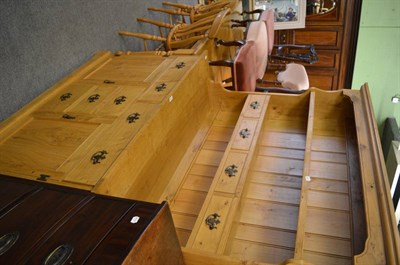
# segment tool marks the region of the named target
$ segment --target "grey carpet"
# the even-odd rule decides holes
[[[162,7],[162,0],[65,0],[0,0],[0,117],[0,121],[4,120],[48,88],[88,60],[99,50],[108,50],[113,51],[124,50],[137,51],[143,49],[143,42],[137,39],[120,37],[116,32],[123,30],[135,31],[158,35],[158,29],[153,26],[136,22],[136,17],[146,17],[152,19],[167,21],[167,15],[148,11],[146,7],[155,6]],[[197,0],[179,0],[180,3],[195,4]]]

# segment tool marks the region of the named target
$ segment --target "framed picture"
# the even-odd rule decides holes
[[[243,2],[247,1],[251,1],[251,6],[250,4],[252,10],[259,9],[264,9],[262,10],[270,9],[274,10],[275,30],[284,29],[303,28],[305,27],[306,5],[306,0],[243,0]]]

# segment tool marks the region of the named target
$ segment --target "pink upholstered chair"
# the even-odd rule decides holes
[[[277,79],[272,81],[268,80],[263,80],[268,63],[268,58],[270,50],[268,45],[269,41],[269,36],[264,21],[253,21],[249,26],[247,31],[246,40],[238,41],[228,41],[218,40],[216,45],[235,46],[240,47],[232,60],[223,60],[210,62],[210,65],[229,66],[232,70],[232,85],[230,89],[241,91],[260,91],[269,92],[267,91],[290,93],[301,93],[309,88],[308,76],[303,65],[293,63],[287,65],[286,69],[278,74]],[[282,87],[261,87],[257,84],[272,84],[275,86],[284,86]],[[253,82],[250,86],[249,82]],[[245,83],[243,80],[247,80]]]
[[[266,25],[268,34],[270,41],[268,44],[269,54],[269,59],[275,62],[279,61],[288,62],[301,62],[310,64],[318,62],[318,57],[313,44],[306,45],[284,44],[274,45],[274,11],[270,9],[265,10],[259,9],[247,12],[245,11],[241,14],[259,14],[258,21],[262,21],[264,21]],[[246,27],[251,22],[257,21],[258,20],[254,20],[249,19],[245,20],[231,20],[234,22],[233,27]]]

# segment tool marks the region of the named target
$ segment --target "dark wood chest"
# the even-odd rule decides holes
[[[170,264],[182,264],[182,256],[175,232],[170,212],[167,203],[158,204],[96,195],[86,191],[13,179],[1,175],[0,182],[0,264]]]

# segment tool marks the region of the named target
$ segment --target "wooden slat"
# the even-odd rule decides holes
[[[348,179],[348,172],[347,165],[341,164],[323,162],[311,161],[310,170],[310,176],[315,177],[313,176],[320,178],[336,180],[347,181]]]
[[[261,172],[253,171],[250,173],[249,180],[254,183],[267,184],[277,186],[295,188],[301,188],[301,184],[302,180],[301,177],[297,176],[281,175],[280,174]]]
[[[353,263],[351,258],[344,258],[335,256],[331,256],[313,252],[305,251],[304,254],[304,259],[309,261],[313,264],[335,265],[352,265]]]
[[[199,191],[208,192],[210,186],[212,182],[213,178],[205,176],[193,175],[188,175],[183,185],[183,189],[190,190],[195,190]]]
[[[332,237],[321,236],[313,234],[306,233],[306,238],[304,248],[306,250],[322,253],[336,255],[344,257],[350,258],[352,257],[351,244],[351,240],[334,238]]]
[[[275,132],[267,132],[263,131],[261,137],[260,145],[263,146],[283,147],[286,148],[304,150],[305,145],[305,141],[306,139],[304,134],[297,133]],[[267,126],[269,129],[269,120],[268,122],[268,126]]]
[[[326,209],[317,208],[313,208],[309,207],[307,210],[307,216],[305,222],[305,231],[311,233],[329,236],[345,238],[350,240],[350,218],[349,213],[344,212],[340,211],[334,211]]]
[[[253,167],[254,170],[273,173],[289,175],[300,176],[302,175],[303,167],[303,161],[301,160],[296,160],[283,158],[267,157],[257,157]]]
[[[349,211],[349,197],[347,194],[335,193],[331,193],[323,191],[313,191],[309,190],[308,193],[308,200],[307,202],[308,206],[318,207],[323,208],[337,210]]]
[[[300,189],[296,189],[280,187],[266,185],[251,183],[247,186],[246,198],[261,200],[276,202],[298,205],[300,200]]]
[[[181,190],[176,197],[174,201],[173,207],[171,207],[174,212],[186,213],[191,214],[197,215],[199,212],[202,206],[204,200],[207,194],[207,193],[203,192],[187,190]]]

